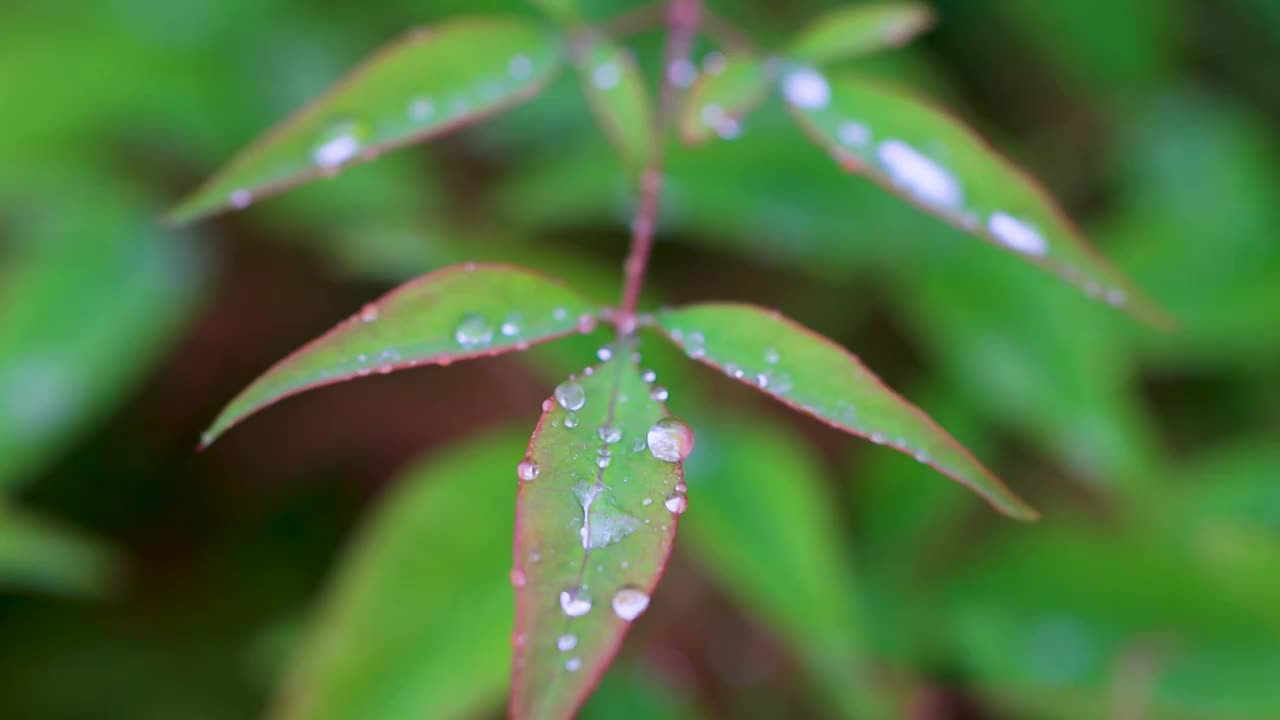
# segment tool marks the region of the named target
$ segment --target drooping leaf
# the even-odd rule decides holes
[[[480,119],[535,95],[549,81],[563,61],[563,39],[539,24],[517,18],[485,17],[452,20],[431,28],[417,30],[374,55],[323,96],[253,144],[171,213],[172,222],[188,222],[229,207],[240,207],[305,180],[334,173],[350,162],[371,159],[384,151],[425,139]]]
[[[598,122],[619,154],[632,176],[638,178],[646,165],[652,150],[653,134],[653,115],[645,81],[631,52],[601,37],[595,37],[585,48],[578,62],[583,91]]]
[[[1054,202],[1028,176],[990,149],[978,136],[950,116],[905,93],[853,77],[830,78],[812,68],[798,67],[787,72],[782,81],[783,93],[797,121],[816,143],[824,147],[843,168],[866,175],[882,186],[945,221],[1037,263],[1098,298],[1156,324],[1167,325],[1169,320],[1086,242]]]
[[[424,365],[446,365],[459,360],[505,353],[595,326],[595,310],[574,292],[543,276],[510,266],[468,264],[441,269],[400,286],[272,367],[232,400],[201,439],[205,446],[247,416],[283,398],[311,389],[368,375]]]
[[[785,641],[840,710],[848,717],[882,717],[891,702],[871,676],[859,584],[853,572],[854,565],[824,486],[822,471],[813,450],[783,430],[757,418],[734,421],[721,418],[699,433],[699,452],[688,461],[690,494],[710,511],[693,513],[682,525],[682,548],[691,552],[742,607]]]
[[[890,390],[852,354],[833,342],[772,311],[746,304],[706,303],[660,312],[656,318],[659,329],[692,357],[838,429],[909,454],[973,490],[999,511],[1023,520],[1035,518],[1037,514],[923,412]]]
[[[772,90],[770,66],[755,56],[743,53],[733,53],[726,56],[723,67],[701,73],[689,93],[682,111],[680,126],[682,139],[689,144],[700,144],[716,136],[731,138],[737,135],[743,120]]]
[[[37,516],[0,502],[0,589],[22,588],[57,594],[99,596],[112,590],[118,578],[118,560],[108,550],[70,530]]]
[[[605,362],[562,384],[548,401],[517,474],[523,479],[518,497],[513,577],[516,585],[516,645],[510,710],[514,718],[562,718],[578,708],[613,658],[631,622],[645,610],[671,550],[679,514],[687,507],[680,461],[692,447],[692,434],[685,425],[667,418],[664,404],[651,396],[652,390],[632,357],[632,340],[624,340]]]
[[[817,65],[829,63],[902,45],[927,28],[933,21],[932,11],[925,5],[913,2],[884,2],[886,3],[848,5],[819,17],[789,43],[782,53],[788,58]]]
[[[281,720],[458,718],[473,717],[500,705],[507,679],[512,603],[509,575],[511,528],[494,519],[508,515],[515,492],[510,471],[523,441],[518,432],[502,432],[475,439],[407,469],[390,495],[372,511],[365,527],[342,560],[280,696],[273,716]]]

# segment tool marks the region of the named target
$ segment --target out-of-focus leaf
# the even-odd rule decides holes
[[[100,596],[112,590],[117,581],[118,561],[111,553],[89,540],[36,516],[21,511],[7,504],[0,503],[0,588],[26,588],[55,594]]]
[[[247,416],[286,397],[311,389],[368,375],[424,365],[447,365],[455,361],[516,351],[581,330],[589,330],[595,326],[595,310],[574,292],[543,276],[510,266],[466,264],[442,269],[400,286],[272,367],[232,400],[202,437],[205,446]]]
[[[719,419],[699,433],[699,452],[688,462],[690,494],[695,510],[682,526],[682,547],[692,552],[739,603],[786,641],[828,695],[848,716],[869,717],[884,715],[890,702],[878,693],[866,652],[859,585],[852,571],[853,562],[823,485],[823,474],[813,450],[778,427],[754,419],[745,423]]]
[[[0,489],[12,486],[34,470],[76,432],[126,394],[147,371],[193,307],[203,285],[202,264],[189,239],[158,234],[145,210],[128,210],[129,204],[144,205],[135,198],[126,200],[109,191],[87,192],[68,183],[40,210],[26,209],[27,197],[12,200],[25,208],[15,225],[0,268]],[[9,198],[3,198],[0,207],[9,206]]]
[[[516,650],[510,711],[515,718],[556,718],[568,716],[581,705],[615,655],[632,621],[645,610],[670,553],[679,515],[686,507],[680,462],[692,447],[692,434],[685,425],[668,421],[664,404],[651,396],[652,390],[632,358],[633,344],[626,340],[612,350],[612,359],[559,386],[545,407],[518,473],[522,481],[517,504],[514,582],[516,586]]]
[[[592,39],[578,61],[582,87],[598,122],[621,157],[632,177],[638,178],[649,160],[653,138],[653,114],[644,79],[631,52],[601,37]]]
[[[1058,207],[1030,178],[993,151],[974,133],[944,113],[907,94],[852,77],[831,79],[816,70],[801,67],[790,70],[783,78],[783,92],[797,121],[843,168],[860,173],[939,218],[1039,264],[1093,296],[1155,324],[1168,325],[1164,313],[1139,294],[1127,280],[1088,245]]]
[[[883,3],[849,5],[828,13],[816,20],[798,35],[782,52],[787,58],[817,65],[834,62],[852,57],[902,45],[927,28],[933,22],[933,14],[927,6],[912,2],[887,2]]]
[[[1018,519],[1034,519],[1037,514],[925,414],[892,391],[845,349],[771,310],[743,304],[705,303],[658,313],[657,326],[692,357],[838,429],[909,454],[976,492],[995,508]]]
[[[738,134],[743,118],[765,98],[772,88],[769,65],[755,56],[743,53],[731,53],[725,58],[724,65],[714,72],[702,72],[688,94],[681,116],[680,125],[682,139],[689,144],[701,144],[716,135],[730,140]]]
[[[389,149],[422,140],[482,118],[535,95],[562,65],[563,39],[535,23],[520,19],[495,17],[451,20],[432,28],[414,31],[406,38],[387,47],[339,82],[330,92],[289,119],[237,156],[227,167],[175,208],[170,217],[175,222],[188,222],[228,207],[242,208],[257,199],[311,178],[332,174],[350,162],[370,159]]]
[[[577,0],[530,0],[531,4],[539,8],[553,18],[562,23],[569,23],[579,18],[580,12]]]
[[[1057,718],[1106,717],[1123,701],[1153,718],[1271,718],[1280,704],[1280,633],[1218,589],[1197,565],[1169,547],[1132,533],[1077,527],[1040,530],[1003,541],[973,561],[950,585],[948,601],[950,652],[962,671],[988,693],[1016,709],[1015,715]]]
[[[390,495],[381,502],[341,563],[279,699],[274,716],[283,720],[318,720],[330,718],[471,718],[499,704],[507,681],[512,604],[508,577],[512,531],[501,519],[508,516],[514,495],[512,468],[523,441],[519,432],[502,432],[468,442],[407,469]]]
[[[688,701],[652,673],[633,663],[620,662],[607,673],[598,688],[584,706],[578,717],[582,720],[652,720],[659,717],[665,720],[694,720],[703,716],[693,708]]]

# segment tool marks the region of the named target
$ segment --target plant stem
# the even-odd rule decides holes
[[[700,0],[671,0],[667,5],[666,18],[668,33],[660,86],[660,97],[655,119],[649,160],[640,178],[640,196],[632,226],[631,246],[624,267],[624,285],[621,305],[617,318],[618,329],[625,334],[632,332],[636,324],[635,312],[643,284],[654,239],[663,179],[666,134],[678,99],[679,89],[673,82],[671,68],[690,64],[690,54],[702,9]]]

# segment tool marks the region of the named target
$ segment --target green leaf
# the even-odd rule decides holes
[[[450,20],[432,28],[417,30],[382,50],[346,76],[332,90],[253,144],[173,211],[169,220],[182,224],[229,207],[240,207],[309,179],[333,174],[350,162],[372,159],[382,152],[426,139],[478,120],[536,95],[560,68],[564,52],[562,39],[536,23],[516,18],[488,17]]]
[[[888,702],[871,677],[860,610],[861,597],[846,539],[837,522],[816,453],[797,438],[757,417],[741,421],[719,420],[699,435],[699,453],[688,461],[690,495],[714,511],[693,513],[682,526],[682,548],[691,551],[737,601],[785,640],[847,717],[883,717]]]
[[[772,311],[746,304],[708,303],[658,313],[657,326],[690,356],[716,369],[836,428],[907,453],[973,490],[998,510],[1021,520],[1034,519],[1037,514],[931,419],[887,387],[844,348]]]
[[[671,551],[679,515],[686,507],[680,459],[692,448],[692,434],[685,425],[668,420],[665,405],[651,396],[652,391],[633,359],[633,340],[625,340],[612,349],[610,359],[561,385],[547,402],[518,473],[522,481],[517,503],[514,577],[516,586],[516,653],[510,710],[514,718],[557,718],[570,716],[582,703],[616,653],[632,621],[647,605]]]
[[[1039,264],[1094,296],[1158,325],[1170,324],[1163,312],[1139,294],[1122,274],[1111,267],[1081,236],[1059,208],[1028,176],[990,149],[978,136],[953,118],[908,94],[875,83],[849,77],[830,79],[812,68],[794,67],[782,80],[783,92],[795,118],[815,142],[826,148],[839,164],[851,172],[863,173],[885,188],[943,220]]]
[[[791,59],[817,65],[834,62],[902,45],[930,26],[933,21],[933,13],[926,5],[910,2],[851,5],[830,12],[814,21],[785,47],[782,54]]]
[[[65,595],[86,596],[100,596],[112,591],[118,580],[118,561],[112,554],[95,543],[65,528],[0,502],[0,588],[24,588]]]
[[[469,264],[441,269],[400,286],[272,367],[232,400],[201,439],[204,447],[247,416],[286,397],[321,386],[370,375],[424,365],[447,365],[455,361],[519,350],[578,331],[587,331],[595,327],[595,309],[573,292],[554,281],[522,269],[500,265]]]
[[[714,72],[703,72],[690,90],[681,115],[680,126],[682,140],[691,145],[703,143],[715,136],[734,137],[738,133],[742,119],[761,102],[773,88],[769,65],[753,55],[738,53],[726,56],[723,67]]]
[[[392,492],[378,506],[340,564],[273,714],[281,720],[453,718],[475,717],[500,703],[507,680],[512,604],[509,577],[511,527],[494,519],[508,515],[514,495],[510,470],[523,442],[519,432],[504,432],[469,441],[407,469]]]
[[[686,694],[663,682],[657,674],[633,663],[618,663],[606,674],[599,687],[579,713],[580,720],[652,720],[657,717],[666,720],[696,720],[705,716],[696,711]]]
[[[632,176],[638,178],[649,160],[654,133],[653,126],[653,113],[644,79],[631,52],[600,37],[595,37],[585,49],[579,63],[579,72],[583,91],[598,122],[619,154]]]

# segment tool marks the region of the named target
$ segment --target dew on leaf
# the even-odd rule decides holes
[[[501,334],[506,337],[513,337],[519,334],[520,331],[518,323],[512,319],[508,319],[501,324],[500,329]]]
[[[579,617],[586,614],[592,608],[592,603],[589,597],[578,588],[562,591],[559,596],[560,605],[564,614],[570,617]]]
[[[636,587],[628,586],[622,588],[615,593],[611,603],[616,616],[628,622],[633,621],[648,608],[650,599],[647,593]]]
[[[647,507],[648,506],[652,504],[652,498],[645,497],[642,501],[642,505]]]
[[[335,169],[348,162],[358,154],[361,148],[361,142],[357,132],[358,128],[355,124],[347,122],[340,125],[327,136],[315,149],[312,154],[312,159],[315,165],[327,169]]]
[[[578,418],[575,413],[571,412],[567,414],[567,415],[564,421],[564,426],[569,429],[575,428],[579,423]]]
[[[680,515],[684,513],[688,507],[688,498],[684,493],[677,491],[667,497],[664,502],[664,506],[673,514]]]
[[[598,349],[596,353],[598,359],[602,362],[608,362],[613,356],[613,351],[609,347],[605,346]]]
[[[562,321],[568,318],[568,311],[562,307],[558,307],[553,310],[552,314],[554,319],[558,321]]]
[[[597,89],[606,91],[612,89],[618,85],[621,78],[621,68],[615,63],[611,62],[607,62],[596,66],[592,71],[592,83]]]
[[[770,365],[776,365],[780,360],[780,355],[776,349],[770,348],[765,350],[764,357],[765,362]]]
[[[686,57],[681,57],[670,63],[667,67],[667,76],[671,84],[679,88],[686,88],[691,86],[696,80],[698,72],[696,67],[691,60]]]
[[[647,369],[642,374],[642,379],[647,383],[652,383],[657,380],[657,375],[655,371],[651,369]]]
[[[557,638],[556,644],[558,649],[564,653],[573,649],[577,646],[577,639],[575,635],[571,634],[564,634]]]
[[[1017,252],[1029,255],[1040,256],[1046,252],[1047,244],[1043,236],[1032,226],[1004,212],[995,212],[989,217],[987,225],[990,232],[1005,246]]]
[[[959,208],[963,200],[963,192],[957,180],[946,170],[934,161],[902,140],[890,139],[880,144],[877,150],[879,161],[885,168],[894,184],[926,204],[945,209]]]
[[[510,581],[512,586],[516,588],[521,588],[526,585],[527,579],[524,571],[518,568],[513,568],[510,572]]]
[[[431,100],[424,98],[416,98],[410,104],[409,113],[413,120],[420,122],[425,122],[431,119],[435,112],[435,105]]]
[[[527,459],[517,464],[517,474],[520,480],[528,482],[534,480],[538,477],[540,470],[539,465],[531,459]]]
[[[831,95],[829,83],[822,74],[811,68],[800,68],[787,75],[783,82],[783,95],[790,104],[805,110],[821,110],[829,104]]]
[[[659,386],[655,386],[652,390],[650,394],[651,399],[661,402],[666,401],[669,396],[669,392],[665,387]]]
[[[239,210],[249,207],[253,201],[253,195],[251,191],[246,189],[237,189],[230,194],[229,201],[232,208]]]
[[[565,664],[565,669],[569,672],[576,672],[582,667],[582,662],[580,658],[576,657],[572,657],[567,660]]]
[[[674,463],[683,461],[692,451],[694,444],[694,433],[685,423],[674,417],[666,417],[656,422],[649,430],[646,437],[648,447],[654,457],[665,462]]]
[[[622,436],[622,432],[620,428],[609,425],[605,425],[600,428],[599,433],[602,440],[608,444],[614,444],[620,441]]]
[[[490,344],[493,338],[493,328],[485,318],[477,314],[465,314],[455,330],[454,336],[457,343],[465,348],[473,348],[486,346]]]
[[[584,390],[580,384],[573,380],[568,380],[557,386],[554,392],[555,398],[560,405],[567,410],[572,411],[576,411],[582,408],[585,404],[586,399]]]
[[[528,56],[522,55],[516,55],[508,62],[508,72],[513,78],[520,79],[528,78],[532,70],[532,62]]]
[[[379,312],[378,308],[374,303],[370,303],[363,306],[360,315],[361,322],[370,323],[378,320]]]

